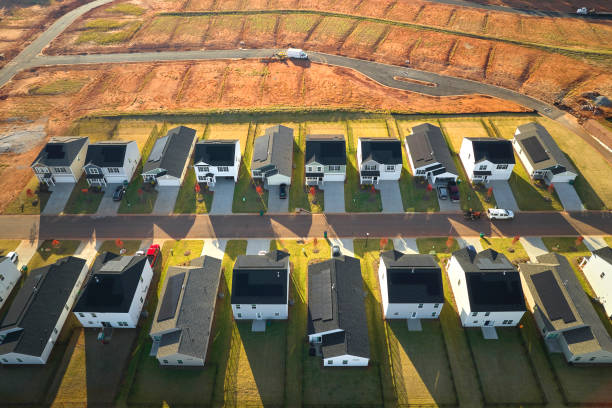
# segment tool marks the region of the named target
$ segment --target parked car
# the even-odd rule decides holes
[[[438,186],[437,189],[438,193],[438,197],[441,199],[447,199],[448,197],[448,188],[443,186]]]
[[[148,249],[146,253],[146,255],[152,268],[155,266],[157,260],[160,253],[160,245],[158,244],[152,244]]]
[[[448,183],[448,188],[449,194],[451,201],[455,202],[459,202],[460,198],[459,189],[456,183],[457,182],[452,181]]]
[[[279,198],[282,199],[286,199],[287,197],[287,185],[285,184],[280,184],[279,189]]]
[[[341,256],[341,250],[339,245],[333,245],[331,248],[331,255],[332,257],[336,257]]]
[[[508,219],[513,219],[514,215],[513,211],[505,209],[500,209],[494,208],[496,209],[488,209],[487,212],[489,218],[493,220],[494,219],[501,219],[499,220]]]
[[[9,260],[15,264],[17,264],[18,260],[18,255],[16,252],[12,251],[13,252],[9,252],[6,256]]]
[[[122,185],[116,188],[113,194],[113,201],[121,201],[126,192],[126,188]]]

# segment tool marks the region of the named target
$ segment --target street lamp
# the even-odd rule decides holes
[[[367,251],[368,240],[370,235],[370,233],[368,232],[366,232],[366,243],[365,245]]]

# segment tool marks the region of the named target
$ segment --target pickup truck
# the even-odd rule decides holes
[[[146,256],[152,269],[155,266],[157,259],[160,253],[160,245],[158,244],[153,244],[147,249],[146,254]],[[145,251],[141,250],[136,252],[136,255],[145,255]]]

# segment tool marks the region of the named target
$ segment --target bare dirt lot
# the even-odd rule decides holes
[[[353,71],[347,69],[316,64],[306,67],[295,66],[291,63],[277,63],[267,64],[249,61],[225,61],[109,65],[43,68],[20,74],[3,88],[0,97],[0,122],[7,129],[17,123],[48,116],[46,131],[48,136],[67,135],[75,119],[88,115],[118,112],[136,113],[201,112],[218,109],[331,109],[382,110],[404,112],[463,113],[471,112],[524,111],[522,107],[512,103],[484,96],[456,97],[433,97],[384,87]],[[0,155],[0,168],[3,184],[0,200],[0,211],[23,187],[32,175],[29,165],[40,148],[40,144],[26,154]],[[77,92],[72,89],[64,93],[32,93],[31,89],[45,89],[47,84],[55,84],[68,77],[83,84]]]

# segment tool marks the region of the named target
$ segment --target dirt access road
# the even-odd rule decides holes
[[[486,219],[466,221],[460,213],[415,213],[397,214],[365,213],[322,215],[271,214],[262,216],[242,214],[212,216],[204,215],[176,215],[162,216],[142,215],[103,217],[89,216],[0,216],[0,238],[25,239],[89,239],[93,236],[97,239],[125,239],[166,238],[179,239],[226,238],[230,239],[245,238],[291,238],[322,237],[326,231],[330,237],[364,238],[368,232],[371,237],[477,236],[482,232],[489,236],[553,236],[612,235],[612,214],[605,212],[560,213],[556,212],[523,212],[514,221],[498,221],[493,223]]]

